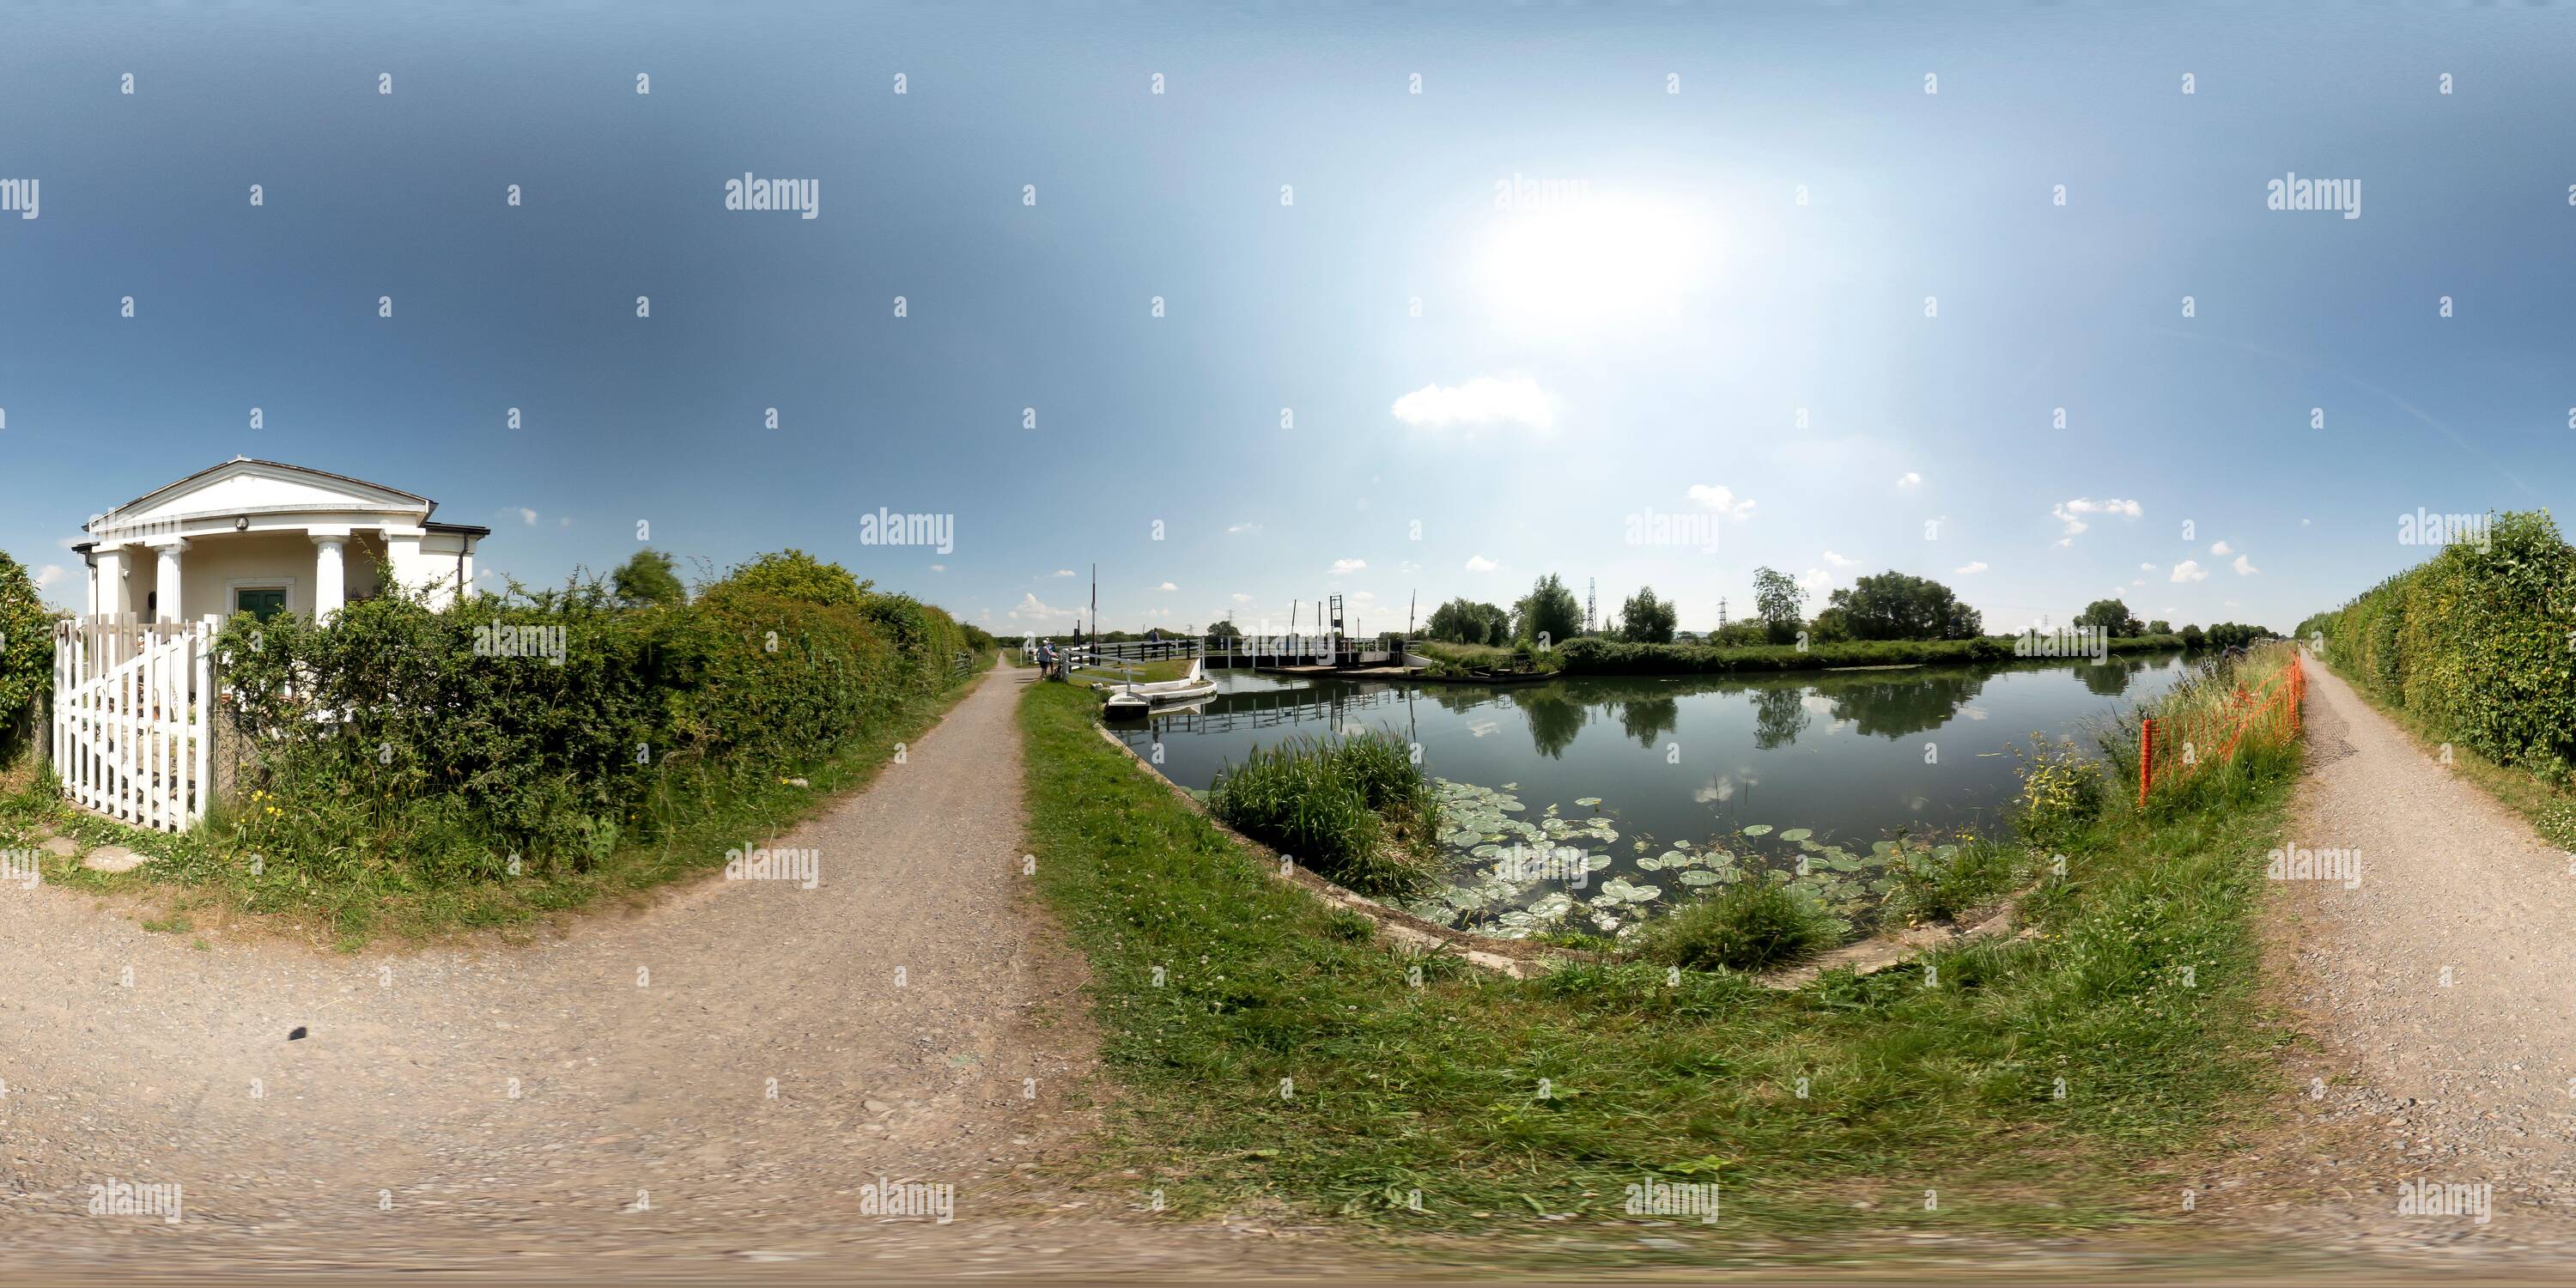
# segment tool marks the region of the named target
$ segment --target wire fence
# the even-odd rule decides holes
[[[2139,804],[2143,808],[2156,788],[2181,784],[2207,765],[2227,763],[2246,745],[2280,745],[2298,737],[2305,686],[2304,670],[2295,649],[2284,649],[2285,664],[2251,685],[2239,681],[2208,708],[2144,719],[2141,723],[2139,757]]]

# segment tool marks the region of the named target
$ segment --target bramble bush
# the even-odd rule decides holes
[[[0,767],[6,767],[21,751],[26,732],[31,730],[35,703],[52,688],[52,615],[45,607],[35,583],[21,563],[0,552]]]
[[[628,603],[599,583],[464,598],[442,610],[396,594],[350,604],[326,625],[295,616],[232,618],[218,642],[227,711],[250,756],[231,811],[240,847],[324,879],[390,863],[423,885],[496,878],[521,872],[581,871],[663,827],[677,795],[802,767],[879,728],[917,698],[951,688],[965,635],[945,613],[904,597],[875,594],[841,569],[792,551],[758,559],[684,603]],[[793,579],[766,575],[784,561],[797,567]]]
[[[2435,735],[2563,785],[2576,773],[2576,554],[2543,511],[2494,517],[2487,540],[2449,543],[2430,559],[2379,584],[2339,609],[2313,616],[2299,626],[2299,637],[2323,646],[2323,656],[2339,674],[2424,721]]]

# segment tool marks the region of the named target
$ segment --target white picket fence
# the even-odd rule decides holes
[[[119,821],[166,832],[184,831],[204,816],[211,784],[212,646],[220,618],[187,623],[154,622],[124,615],[74,618],[56,623],[52,760],[66,796],[76,804]]]

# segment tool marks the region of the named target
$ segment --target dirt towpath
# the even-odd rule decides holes
[[[876,783],[787,835],[752,844],[813,855],[820,882],[708,880],[631,917],[595,916],[556,943],[331,956],[270,942],[192,946],[53,887],[0,893],[0,1277],[119,1264],[179,1273],[292,1267],[419,1267],[584,1274],[606,1257],[636,1268],[738,1273],[752,1261],[918,1274],[1081,1272],[1111,1265],[1255,1276],[1289,1256],[1279,1238],[1139,1227],[1095,1193],[1045,1179],[1091,1124],[1093,1038],[1084,1019],[1082,959],[1050,925],[1021,871],[1023,803],[1014,703],[1029,671],[992,674]],[[180,1218],[90,1214],[93,1185],[180,1186]],[[871,1211],[869,1186],[921,1205],[951,1186],[953,1214]]]
[[[2330,671],[2311,661],[2306,714],[2311,763],[2288,841],[2315,861],[2315,876],[2282,882],[2275,900],[2273,959],[2293,1027],[2311,1040],[2289,1056],[2293,1129],[2217,1169],[2204,1205],[2320,1249],[2390,1252],[2437,1250],[2470,1258],[2576,1260],[2576,859],[2545,844],[2524,821],[2444,766]],[[2401,1201],[2430,1182],[2432,1213],[2401,1212]],[[2344,860],[2358,854],[2357,883]],[[2488,1198],[2484,1218],[2468,1208]]]

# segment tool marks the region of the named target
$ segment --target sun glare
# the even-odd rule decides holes
[[[1478,272],[1496,321],[1514,332],[1573,338],[1669,321],[1700,282],[1712,257],[1714,229],[1671,205],[1639,197],[1594,197],[1580,194],[1502,210],[1486,243]]]

